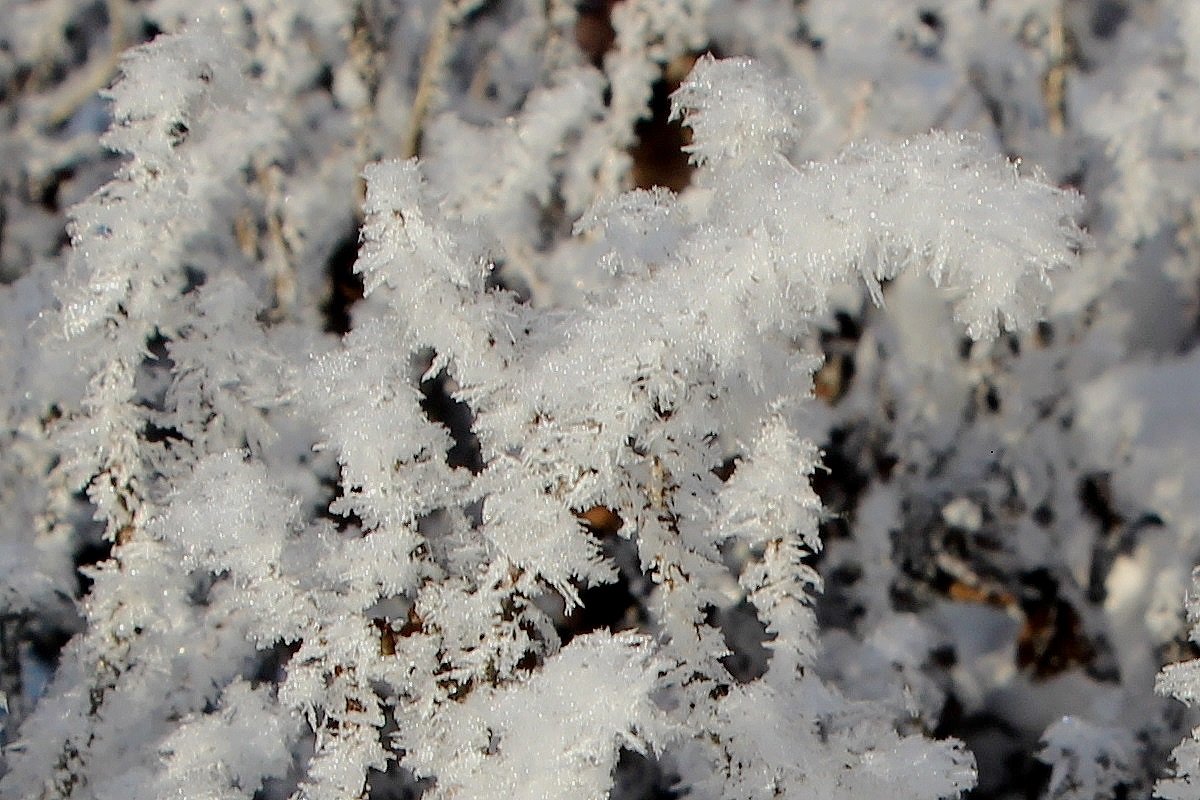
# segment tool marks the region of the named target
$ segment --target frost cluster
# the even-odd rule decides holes
[[[3,520],[0,524],[0,798],[651,798],[903,797],[1200,798],[1200,729],[1176,701],[1200,697],[1200,678],[1182,614],[1191,566],[1200,563],[1200,404],[1200,206],[1200,9],[1190,0],[877,0],[629,0],[577,4],[564,0],[0,1],[0,310]]]

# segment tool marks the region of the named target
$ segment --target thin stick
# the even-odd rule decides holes
[[[1060,2],[1055,7],[1051,15],[1048,37],[1048,44],[1050,63],[1045,79],[1044,90],[1048,116],[1048,128],[1053,135],[1062,136],[1066,129],[1065,87],[1068,59],[1063,7]]]
[[[75,114],[79,107],[99,91],[107,86],[115,73],[126,45],[125,24],[128,0],[107,0],[107,10],[109,21],[109,53],[82,76],[61,89],[59,93],[63,95],[42,122],[42,126],[52,128],[66,121]]]
[[[402,158],[410,158],[419,154],[424,122],[440,77],[441,70],[453,23],[457,15],[455,0],[442,0],[437,12],[423,59],[416,93],[413,101],[408,128],[401,150]]]

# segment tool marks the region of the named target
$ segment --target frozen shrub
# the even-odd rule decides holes
[[[1184,723],[1151,686],[1162,663],[1187,657],[1178,596],[1199,552],[1191,484],[1196,282],[1194,105],[1198,16],[1186,2],[1016,0],[907,2],[527,2],[69,3],[0,3],[18,24],[0,36],[4,139],[0,171],[5,447],[0,467],[7,516],[0,526],[1,690],[9,695],[2,797],[640,797],[668,789],[697,798],[957,796],[966,789],[1074,799],[1150,792]],[[676,136],[693,163],[684,191],[631,183],[653,136]],[[1189,738],[1157,790],[1165,797],[1189,797]],[[1159,681],[1185,701],[1194,693],[1187,661]],[[120,57],[120,79],[96,98],[125,45],[163,31]]]

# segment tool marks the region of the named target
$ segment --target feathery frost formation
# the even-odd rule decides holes
[[[132,157],[114,179],[74,211],[73,255],[41,347],[64,346],[89,379],[77,392],[44,389],[61,414],[43,444],[64,457],[49,477],[87,491],[114,555],[93,571],[84,629],[65,650],[51,685],[15,736],[1,790],[10,797],[251,797],[267,782],[294,781],[296,798],[359,796],[370,769],[386,770],[390,759],[430,782],[427,797],[606,798],[621,748],[667,758],[695,797],[954,795],[972,783],[971,758],[956,744],[898,731],[884,712],[844,697],[812,670],[819,640],[811,605],[821,580],[805,560],[819,549],[820,501],[807,482],[821,455],[804,434],[803,404],[817,360],[798,346],[836,286],[861,279],[877,297],[882,282],[915,268],[951,295],[960,321],[977,338],[1035,319],[1052,274],[1069,263],[1079,243],[1076,196],[1023,177],[970,136],[930,134],[892,145],[857,145],[831,161],[794,164],[784,154],[805,131],[799,97],[746,60],[701,60],[675,97],[675,110],[695,132],[696,189],[686,202],[663,190],[604,199],[577,230],[617,282],[573,312],[530,306],[487,280],[504,244],[482,234],[468,200],[432,191],[415,160],[367,166],[366,216],[356,265],[368,297],[343,342],[322,344],[287,322],[275,322],[210,237],[248,171],[274,144],[271,115],[219,33],[201,28],[147,45],[126,58],[108,142]],[[616,512],[650,594],[643,632],[566,634],[555,626],[556,605],[570,614],[588,589],[616,580],[619,567],[579,516],[599,506]],[[712,616],[730,590],[745,596],[766,631],[770,660],[763,675],[739,682],[721,661],[730,651]],[[469,413],[479,465],[453,463],[451,432],[425,412],[420,385],[440,375]],[[305,475],[320,458],[337,460],[333,502]]]
[[[1195,798],[1200,746],[1180,712],[1154,689],[1191,704],[1200,693],[1179,610],[1190,567],[1200,560],[1195,451],[1198,124],[1200,15],[1188,0],[931,0],[927,3],[733,0],[321,2],[112,1],[104,5],[0,0],[0,108],[0,286],[4,520],[0,521],[0,700],[7,696],[0,798],[643,798],[667,791],[697,799],[956,797],[969,788],[1082,800],[1121,794]],[[647,154],[664,138],[691,160],[664,180],[646,178]],[[130,45],[119,60],[119,79],[100,101],[94,91]]]

